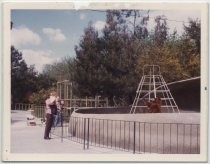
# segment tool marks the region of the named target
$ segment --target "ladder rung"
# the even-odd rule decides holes
[[[161,100],[173,100],[173,98],[161,98]]]
[[[174,107],[179,108],[176,106],[166,106],[162,105],[161,107]]]
[[[163,107],[174,107],[179,108],[177,106],[173,106],[161,105],[161,109]],[[132,108],[135,107],[148,107],[146,106],[132,106]]]
[[[167,92],[169,92],[169,90],[156,90],[156,93]],[[146,93],[150,92],[147,90],[140,90],[142,91],[137,91],[137,93],[141,92],[139,93],[143,92],[141,93]],[[155,91],[153,90],[150,91],[152,93]]]
[[[161,98],[161,100],[173,100],[173,98]],[[143,101],[143,98],[139,98],[139,101]],[[155,97],[151,98],[151,99],[155,99],[153,98]],[[133,99],[136,100],[138,98]]]
[[[161,75],[144,75],[145,78],[153,78],[153,76],[156,77],[161,77]]]
[[[145,90],[140,90],[142,91],[135,91],[138,93],[147,93],[149,91]]]
[[[161,98],[161,100],[173,100],[173,98]],[[140,97],[142,98],[139,98],[139,100],[141,101],[145,98]],[[133,99],[135,100],[138,99],[138,98]],[[154,99],[154,97],[150,98],[153,99]]]
[[[153,86],[155,84],[153,83],[143,83],[142,85],[146,86],[149,85]],[[163,83],[155,83],[156,87],[157,86],[165,85]]]

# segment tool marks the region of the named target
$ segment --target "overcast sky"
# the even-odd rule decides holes
[[[88,24],[91,20],[96,29],[100,31],[105,25],[106,13],[88,10],[21,10],[12,10],[11,15],[11,19],[14,23],[13,28],[11,32],[11,44],[15,46],[19,50],[23,53],[23,57],[28,65],[33,65],[34,63],[36,69],[40,72],[45,64],[51,64],[56,61],[66,56],[75,57],[74,47],[78,44],[80,39],[83,34],[84,29]],[[158,10],[149,12],[151,18],[148,24],[149,30],[153,29],[155,24],[153,17],[160,15],[165,15],[168,20],[169,31],[173,32],[175,28],[180,35],[183,31],[183,21],[188,23],[188,18],[196,19],[201,17],[199,11],[192,10],[188,11],[167,10],[163,11]]]

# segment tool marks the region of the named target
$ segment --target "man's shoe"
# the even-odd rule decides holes
[[[52,139],[49,137],[44,137],[44,139],[48,140]]]

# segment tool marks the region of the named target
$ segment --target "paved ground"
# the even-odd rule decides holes
[[[62,143],[60,138],[56,136],[52,136],[52,140],[45,140],[43,139],[44,129],[44,125],[42,125],[40,120],[37,120],[38,125],[36,126],[27,126],[26,117],[28,113],[25,111],[12,111],[11,125],[11,153],[72,153],[99,154],[122,154],[124,153],[129,154],[127,153],[132,154],[129,152],[118,151],[111,149],[101,148],[95,147],[91,147],[87,150],[83,150],[83,145],[69,140],[65,140],[65,138]]]
[[[38,126],[27,126],[26,116],[29,114],[25,111],[12,111],[11,124],[11,154],[14,154],[14,159],[18,161],[40,161],[39,156],[46,160],[49,161],[53,160],[49,157],[56,157],[52,159],[56,161],[57,158],[56,153],[60,157],[62,157],[58,159],[63,159],[62,156],[66,157],[65,160],[69,161],[74,160],[78,161],[80,158],[83,162],[84,157],[90,157],[88,161],[98,161],[94,158],[96,158],[100,161],[104,156],[104,160],[112,160],[111,156],[112,157],[117,157],[114,159],[118,161],[122,160],[135,161],[143,160],[143,161],[158,160],[155,158],[151,158],[148,160],[147,155],[146,157],[133,155],[132,152],[119,151],[117,150],[104,148],[94,147],[90,146],[90,150],[83,150],[83,145],[66,139],[62,143],[60,138],[53,136],[51,140],[44,140],[43,137],[45,125],[42,125],[40,120],[37,120]],[[121,119],[125,117],[129,120],[139,120],[144,121],[144,117],[147,115],[123,115],[119,118],[117,115],[113,115],[112,119]],[[200,119],[199,113],[192,113],[192,117],[188,117],[188,119],[184,119],[183,123],[184,122],[199,123]],[[182,120],[186,116],[178,115],[174,119],[173,118],[174,122]],[[165,158],[168,156],[160,156],[159,161],[171,161],[171,158]],[[25,157],[29,157],[24,154],[29,154],[30,158],[25,159]],[[105,117],[105,115],[100,115],[100,117]],[[167,119],[164,119],[164,122],[167,122]],[[192,158],[190,159],[194,161],[196,159]],[[90,116],[94,118],[94,114]],[[84,156],[79,155],[84,153]],[[99,117],[96,114],[95,117]],[[157,120],[156,116],[155,118],[156,122]],[[154,119],[152,117],[150,121]],[[181,160],[180,158],[176,160]],[[188,159],[184,158],[185,159],[188,161]],[[111,154],[115,154],[114,156]]]
[[[90,147],[90,149],[86,150],[83,149],[83,144],[74,142],[66,139],[64,139],[62,143],[60,137],[52,135],[52,140],[44,140],[43,137],[45,125],[41,124],[41,120],[36,120],[37,124],[36,126],[27,126],[27,122],[26,117],[29,113],[26,111],[12,111],[11,125],[11,153],[90,153],[88,154],[94,153],[101,154],[108,153],[106,154],[121,153],[127,153],[131,154],[131,152],[118,151],[118,150],[103,148],[94,147]],[[129,115],[121,114],[119,119],[119,115],[112,115],[111,118],[115,120],[120,119],[124,119],[136,121],[162,122],[162,121],[167,122],[198,123],[199,125],[200,119],[200,113],[190,113],[174,114],[170,114],[166,113],[161,115],[156,114],[155,120],[150,113],[150,115],[145,114],[143,115],[138,114],[134,115]],[[101,115],[91,115],[92,118],[97,117],[95,118],[101,117],[106,120],[107,115]],[[74,115],[80,115],[79,113]]]

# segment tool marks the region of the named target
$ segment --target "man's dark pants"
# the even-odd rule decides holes
[[[48,114],[47,112],[46,117],[46,123],[44,136],[45,140],[47,138],[49,138],[49,133],[50,133],[53,122],[53,118],[52,114]]]

